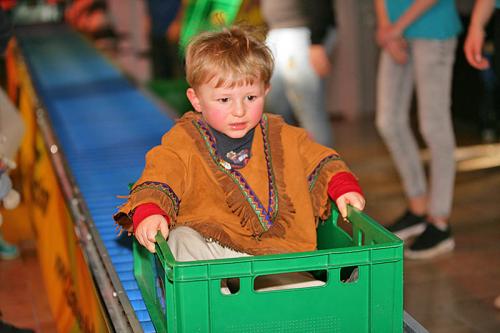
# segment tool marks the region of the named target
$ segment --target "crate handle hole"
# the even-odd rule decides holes
[[[221,292],[222,294],[227,295],[237,294],[239,292],[240,288],[240,279],[238,278],[224,278],[226,279],[221,279],[221,286],[220,284]]]
[[[353,283],[358,281],[359,277],[359,267],[357,266],[345,266],[347,267],[342,267],[340,270],[340,281],[343,283]]]
[[[282,273],[257,276],[254,280],[253,288],[257,292],[264,292],[276,290],[282,290],[302,288],[309,288],[323,286],[327,283],[327,277],[328,275],[326,270],[319,270],[315,271]]]

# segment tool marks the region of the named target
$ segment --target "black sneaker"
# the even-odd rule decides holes
[[[408,210],[391,225],[386,228],[404,241],[409,238],[420,234],[424,232],[426,223],[425,220],[425,215],[416,215]]]
[[[414,242],[409,248],[405,250],[405,257],[411,259],[429,259],[439,255],[453,251],[455,243],[451,233],[451,228],[448,226],[446,230],[441,230],[431,223],[427,223],[425,230],[421,235],[416,238]]]

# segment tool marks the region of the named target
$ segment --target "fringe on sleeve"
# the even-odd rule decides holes
[[[340,172],[350,172],[348,168],[338,155],[333,154],[326,157],[322,160],[320,162],[309,176],[308,179],[310,192],[313,205],[313,210],[317,221],[321,220],[325,220],[331,215],[331,202],[328,197],[328,184],[331,178],[336,174]]]
[[[127,198],[127,202],[120,207],[118,212],[113,217],[114,220],[121,232],[126,231],[130,235],[133,231],[133,223],[132,219],[135,208],[140,205],[146,203],[154,203],[165,212],[170,218],[171,224],[169,225],[174,226],[179,208],[180,201],[175,193],[167,184],[156,182],[144,182],[134,187]]]

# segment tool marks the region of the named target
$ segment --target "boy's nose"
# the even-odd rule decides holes
[[[233,109],[233,115],[237,117],[241,117],[245,115],[245,108],[243,104],[244,103],[236,103],[235,107]]]

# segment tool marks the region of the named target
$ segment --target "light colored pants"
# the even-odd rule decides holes
[[[322,79],[316,74],[309,61],[310,31],[304,27],[270,29],[267,38],[267,43],[275,58],[275,68],[271,81],[271,90],[266,99],[266,108],[271,112],[282,115],[288,123],[293,123],[294,116],[301,126],[306,129],[317,142],[331,147],[333,143],[333,133],[325,105],[324,89]]]
[[[409,40],[409,61],[404,65],[397,64],[386,51],[382,52],[378,71],[377,94],[377,108],[376,125],[392,155],[397,169],[402,179],[407,196],[411,198],[428,195],[429,201],[428,214],[437,217],[448,217],[451,210],[456,166],[454,156],[455,140],[451,116],[451,94],[452,74],[456,45],[456,38],[445,40]],[[418,111],[419,130],[430,152],[430,179],[428,188],[417,142],[410,126],[409,119],[410,106],[414,83],[416,88]]]
[[[177,262],[178,261],[188,261],[207,260],[228,258],[245,257],[249,256],[249,254],[236,251],[222,246],[215,242],[205,240],[203,236],[195,230],[189,227],[179,226],[170,231],[167,242]]]
[[[205,260],[229,258],[244,257],[250,256],[249,254],[238,252],[222,246],[215,242],[205,240],[198,232],[189,227],[179,226],[170,231],[167,242],[174,256],[177,261],[186,261]],[[324,282],[316,280],[309,274],[302,271],[297,273],[292,273],[269,275],[260,277],[256,290],[263,291],[311,287],[324,285]],[[222,292],[226,294],[231,292],[226,287],[222,287]]]

